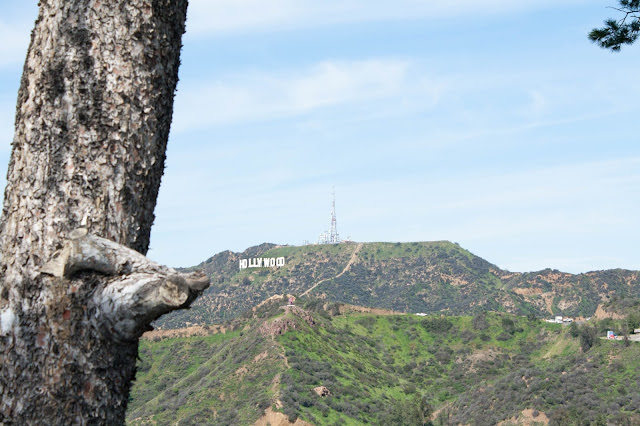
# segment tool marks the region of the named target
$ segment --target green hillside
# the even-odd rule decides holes
[[[177,311],[163,317],[155,325],[166,328],[178,328],[193,324],[211,324],[234,318],[261,301],[275,294],[311,295],[324,298],[328,301],[376,307],[411,313],[444,313],[448,315],[472,314],[487,311],[500,311],[549,317],[555,315],[592,317],[600,304],[612,297],[623,298],[640,294],[640,279],[637,271],[615,270],[590,272],[585,274],[573,275],[549,269],[530,273],[514,273],[505,271],[451,242],[338,244],[334,245],[280,246],[265,244],[247,249],[244,253],[222,252],[191,269],[204,269],[213,283],[188,311]],[[286,263],[282,268],[239,268],[239,259],[285,257]]]
[[[207,337],[195,337],[168,339],[155,342],[141,342],[139,350],[140,362],[128,409],[128,424],[146,424],[144,420],[153,419],[152,424],[175,424],[178,420],[183,424],[195,425],[200,424],[249,424],[262,415],[263,410],[270,406],[274,396],[271,386],[272,379],[283,370],[283,361],[278,352],[280,348],[271,340],[258,337],[255,332],[245,334],[241,330]],[[252,363],[253,358],[262,353],[267,353],[267,361]],[[251,371],[244,375],[241,367],[246,364],[251,366]]]
[[[640,418],[640,343],[588,340],[592,330],[596,337],[605,331],[594,326],[568,327],[506,313],[492,312],[466,316],[373,315],[347,311],[345,307],[315,299],[305,299],[295,308],[283,308],[281,300],[272,300],[227,325],[225,334],[141,342],[139,372],[132,391],[127,420],[129,424],[198,424],[243,425],[252,424],[267,412],[284,414],[291,422],[298,418],[315,425],[405,424],[414,425],[432,420],[434,424],[468,424],[487,425],[510,419],[517,422],[527,416],[542,421],[546,418],[561,424],[638,424]],[[608,320],[604,327],[619,330],[625,322]]]

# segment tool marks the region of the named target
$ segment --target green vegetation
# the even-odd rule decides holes
[[[317,425],[404,424],[493,424],[516,417],[526,409],[532,409],[535,416],[544,414],[555,424],[638,424],[640,418],[640,344],[599,340],[607,329],[619,330],[637,313],[640,303],[630,302],[624,318],[568,327],[501,312],[480,312],[472,316],[457,317],[404,315],[340,314],[340,306],[315,299],[304,299],[297,304],[307,311],[282,312],[280,301],[267,303],[229,324],[227,333],[213,336],[168,339],[141,342],[139,372],[133,391],[127,419],[129,424],[252,424],[270,407],[285,414],[292,421],[299,418]],[[596,339],[586,348],[583,335],[594,331]],[[321,396],[313,389],[326,388],[330,394]],[[276,327],[286,323],[288,328]]]
[[[539,348],[539,342],[559,327],[541,322],[530,323],[525,318],[496,313],[482,315],[487,327],[480,334],[473,327],[473,317],[417,317],[413,315],[386,316],[354,315],[334,317],[326,325],[305,333],[287,333],[278,339],[284,348],[291,368],[282,376],[283,389],[282,400],[290,420],[298,416],[313,423],[330,424],[339,418],[346,422],[382,424],[399,408],[416,399],[426,397],[429,406],[439,406],[456,398],[467,389],[474,387],[480,382],[493,379],[495,375],[505,374],[526,360],[520,355],[524,352],[532,352]],[[326,398],[315,397],[311,391],[316,386],[327,386],[333,395]],[[328,423],[318,420],[327,419]]]
[[[139,350],[140,360],[136,380],[132,389],[127,418],[127,424],[146,424],[150,421],[160,424],[211,424],[215,418],[217,424],[249,424],[260,416],[273,400],[272,381],[282,369],[283,360],[278,358],[279,349],[271,341],[264,339],[253,332],[236,331],[214,336],[164,339],[156,342],[142,341]],[[251,370],[244,370],[242,366],[251,365]]]
[[[201,268],[211,277],[212,286],[186,311],[177,311],[161,318],[155,326],[166,328],[177,328],[192,324],[211,324],[231,320],[274,294],[288,294],[300,295],[313,287],[312,295],[323,295],[327,301],[390,309],[402,312],[456,315],[471,315],[486,311],[502,311],[541,318],[555,315],[591,317],[606,297],[616,297],[621,300],[640,293],[640,274],[634,271],[612,270],[573,275],[550,269],[527,273],[512,273],[500,269],[450,241],[407,243],[367,243],[360,246],[355,244],[292,246],[277,246],[267,243],[247,249],[244,253],[221,252],[191,270]],[[239,269],[239,260],[255,257],[286,257],[286,266],[279,268]]]
[[[605,26],[600,28],[594,28],[589,34],[589,39],[601,47],[616,52],[620,51],[623,44],[630,45],[634,43],[640,34],[640,0],[618,0],[618,7],[612,7],[622,14],[616,19],[608,19],[604,21]]]

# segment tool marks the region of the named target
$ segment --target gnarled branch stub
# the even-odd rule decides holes
[[[96,314],[101,316],[110,326],[111,331],[119,340],[130,340],[138,338],[143,332],[149,329],[149,324],[161,315],[176,309],[188,307],[209,285],[209,278],[203,272],[182,273],[152,261],[135,251],[112,241],[90,234],[83,227],[70,233],[62,248],[41,268],[41,272],[60,278],[70,279],[80,272],[96,272],[105,276],[104,285],[95,289],[92,300],[97,310]]]

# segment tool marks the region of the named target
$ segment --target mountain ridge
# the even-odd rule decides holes
[[[178,328],[190,325],[215,323],[234,318],[261,301],[276,294],[306,295],[323,298],[328,301],[408,312],[443,313],[449,315],[487,311],[502,311],[542,317],[555,315],[588,317],[593,315],[601,304],[613,297],[626,297],[640,294],[640,280],[638,271],[618,269],[572,274],[549,268],[532,272],[512,272],[501,268],[449,241],[404,243],[359,243],[331,245],[284,246],[264,243],[239,253],[224,251],[189,269],[203,269],[211,279],[212,285],[188,311],[174,313],[160,319],[155,326],[167,328]],[[241,258],[285,258],[285,264],[279,268],[239,268]]]

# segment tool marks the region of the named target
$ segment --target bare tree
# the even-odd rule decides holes
[[[0,228],[1,259],[0,264],[0,424],[123,424],[131,380],[135,374],[138,338],[153,319],[171,310],[188,306],[209,283],[203,274],[181,274],[145,258],[163,168],[177,80],[182,35],[185,27],[187,0],[41,0],[18,95],[15,130]]]

